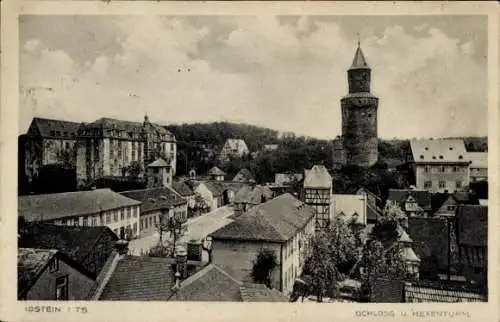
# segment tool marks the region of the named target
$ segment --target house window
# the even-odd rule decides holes
[[[430,167],[429,166],[425,166],[424,168],[424,172],[428,173],[429,171],[430,173]]]
[[[135,235],[137,231],[137,223],[134,223],[133,226],[133,235]]]
[[[444,181],[439,181],[438,183],[438,187],[441,188],[445,188],[446,186],[446,182]]]
[[[446,170],[444,166],[441,167],[441,172],[445,172],[445,170]]]
[[[427,189],[432,188],[432,181],[425,181],[424,184],[424,188]]]
[[[145,218],[144,221],[144,229],[147,229],[148,227],[148,218]]]
[[[143,219],[140,219],[140,230],[143,230]]]
[[[456,207],[455,205],[448,205],[447,208],[448,211],[455,211]]]
[[[111,215],[108,211],[108,213],[106,213],[106,219],[105,223],[108,223],[108,225],[111,221]]]
[[[63,276],[56,278],[56,300],[68,300],[68,276],[66,275],[67,276]]]
[[[87,217],[83,217],[83,221],[82,226],[86,227],[87,225],[88,227],[88,218]]]
[[[54,258],[51,262],[49,266],[49,271],[50,273],[57,272],[59,269],[59,262],[58,258]]]
[[[127,219],[130,219],[131,217],[131,208],[126,208],[127,215]]]
[[[113,214],[113,218],[116,223],[118,220],[118,211],[114,211]]]
[[[93,226],[97,226],[97,216],[93,216],[95,217],[92,217],[91,221],[92,225]]]
[[[458,180],[456,182],[456,188],[458,189],[462,187],[462,181]]]
[[[120,217],[123,222],[125,219],[125,215],[124,211],[119,210],[120,214]]]

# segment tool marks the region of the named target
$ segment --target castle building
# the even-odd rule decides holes
[[[25,145],[20,147],[20,153],[25,153],[24,164],[24,173],[30,183],[38,174],[40,169],[44,166],[53,164],[57,164],[72,168],[74,168],[76,161],[76,156],[74,148],[79,123],[73,122],[35,117],[32,121],[25,136]]]
[[[342,121],[342,129],[341,144],[342,148],[341,163],[351,165],[362,167],[372,167],[378,160],[377,114],[378,108],[378,98],[371,94],[370,90],[371,80],[371,70],[368,65],[358,42],[358,46],[351,66],[347,72],[348,76],[348,81],[349,93],[341,99]]]
[[[432,193],[450,193],[464,189],[469,185],[469,170],[470,162],[467,158],[467,154],[464,141],[460,139],[418,139],[410,141],[411,153],[409,161],[415,177],[415,184],[418,189],[426,190]]]
[[[77,140],[77,158],[76,162],[77,174],[77,182],[80,187],[99,178],[118,176],[142,176],[147,165],[153,162],[160,157],[167,161],[174,177],[176,166],[176,140],[173,134],[161,126],[150,122],[146,115],[143,123],[125,121],[107,118],[102,118],[92,123],[81,125],[78,131]]]

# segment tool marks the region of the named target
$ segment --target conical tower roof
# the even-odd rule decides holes
[[[350,69],[358,69],[362,68],[366,69],[369,68],[364,55],[361,49],[360,44],[358,41],[358,46],[354,56],[354,58],[351,66]]]

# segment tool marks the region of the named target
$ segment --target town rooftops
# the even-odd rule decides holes
[[[232,180],[232,181],[237,182],[243,182],[248,183],[255,182],[255,180],[249,170],[245,168],[243,168],[236,174]]]
[[[488,152],[467,152],[466,155],[466,159],[470,161],[471,161],[471,167],[476,168],[488,168]]]
[[[226,173],[219,168],[215,166],[208,171],[208,175],[215,176],[225,176]]]
[[[161,168],[170,167],[170,164],[166,162],[163,158],[158,158],[153,162],[147,165],[148,168]]]
[[[218,239],[223,240],[260,241],[277,242],[279,243],[287,241],[294,236],[310,222],[314,216],[314,209],[306,205],[290,194],[286,193],[278,197],[254,207],[240,216],[234,221],[211,234],[214,240]]]
[[[190,187],[183,181],[173,181],[172,186],[173,189],[182,196],[185,197],[191,196],[195,194],[194,193]]]
[[[72,260],[68,257],[57,250],[51,249],[23,248],[18,248],[17,254],[18,268],[17,276],[18,282],[18,297],[23,297],[36,282],[54,257],[61,259],[71,266],[79,271],[90,279],[95,279],[95,276],[86,270],[80,265]]]
[[[468,163],[466,148],[463,140],[459,139],[419,139],[417,140],[411,140],[410,145],[414,162],[419,163]]]
[[[120,194],[126,197],[137,201],[141,203],[141,213],[144,213],[156,210],[161,209],[169,208],[181,205],[187,203],[187,200],[176,193],[172,188],[168,187],[162,187],[158,188],[153,188],[136,190],[132,190],[121,192]]]
[[[254,205],[260,204],[264,200],[266,201],[272,199],[273,193],[268,187],[259,185],[254,186],[256,187],[246,186],[242,187],[235,195],[234,199],[234,203],[241,203],[256,204]]]
[[[461,245],[483,247],[487,246],[488,240],[488,206],[472,205],[458,205],[456,216],[457,224],[457,242]]]
[[[420,283],[405,283],[404,290],[405,302],[444,302],[448,303],[465,302],[483,302],[487,301],[486,297],[481,294],[465,290],[453,289],[441,286],[420,285]]]
[[[303,178],[303,174],[301,173],[276,173],[275,176],[275,181],[274,183],[279,186],[286,185],[290,185],[294,183],[300,182]]]
[[[18,215],[24,217],[26,221],[32,221],[53,220],[78,216],[92,214],[124,207],[135,206],[140,205],[140,202],[126,197],[109,189],[96,189],[96,190],[69,192],[50,194],[18,196]]]
[[[220,267],[214,264],[210,264],[181,283],[179,290],[172,295],[170,301],[221,301],[244,302],[288,302],[288,298],[277,290],[268,288],[261,284],[245,283],[238,281]]]
[[[303,184],[304,188],[332,188],[332,178],[325,167],[326,166],[320,165],[314,165],[311,170],[307,169],[305,171],[304,182]]]
[[[425,211],[429,211],[432,210],[431,197],[431,193],[425,190],[409,189],[389,189],[388,198],[389,201],[397,202],[402,207],[409,197],[412,196],[420,207]]]
[[[41,136],[45,138],[55,138],[59,139],[63,138],[70,139],[75,139],[80,123],[61,120],[50,119],[44,118],[36,117],[33,118],[31,126],[35,126],[38,130]]]
[[[367,203],[367,196],[363,195],[355,194],[332,194],[332,215],[336,216],[341,213],[345,215],[349,219],[356,215],[357,217],[357,223],[361,224],[366,225],[367,221],[366,215],[368,206]]]
[[[69,226],[57,225],[36,222],[26,224],[22,227],[19,227],[20,231],[18,242],[18,247],[30,248],[51,249],[61,251],[77,262],[83,265],[85,261],[92,249],[104,234],[108,234],[112,240],[118,240],[118,237],[107,227]],[[95,267],[94,273],[97,275],[101,271],[102,267]]]
[[[185,280],[181,282],[180,289],[171,296],[170,300],[175,301],[241,301],[240,289],[241,283],[217,266],[213,264],[211,264],[191,276]]]
[[[175,283],[175,279],[173,271],[171,268],[172,260],[167,258],[141,257],[127,256],[119,260],[109,280],[103,290],[99,300],[106,300],[117,301],[121,300],[132,301],[167,301],[172,294],[172,288]]]

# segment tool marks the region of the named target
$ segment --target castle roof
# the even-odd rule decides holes
[[[464,141],[460,139],[419,139],[410,141],[411,150],[413,155],[414,162],[419,163],[442,163],[447,162],[460,163],[469,162],[467,159],[467,154]]]
[[[369,68],[364,55],[359,44],[358,45],[357,50],[356,50],[352,64],[350,68],[351,69],[365,69]]]
[[[78,130],[80,123],[61,120],[50,119],[35,117],[32,121],[31,127],[36,127],[42,137],[47,138],[59,138],[74,139]]]

